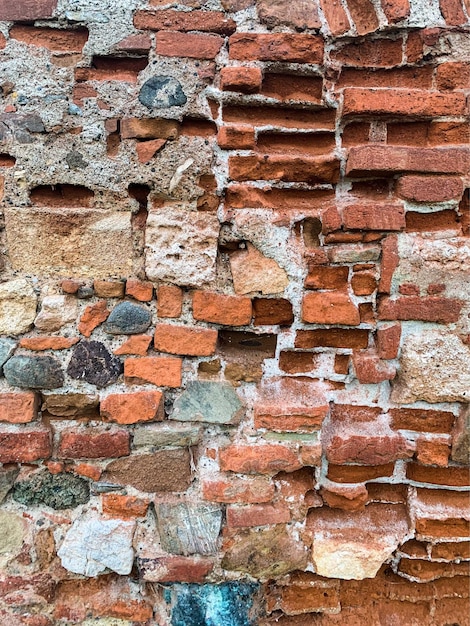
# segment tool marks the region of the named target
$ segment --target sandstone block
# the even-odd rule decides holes
[[[15,270],[34,274],[53,275],[77,275],[83,277],[101,278],[111,275],[128,275],[132,269],[132,238],[130,212],[101,211],[88,208],[54,208],[53,212],[45,208],[9,207],[5,209],[6,232],[11,263]],[[28,229],[23,228],[25,223],[29,225]]]
[[[234,285],[234,289],[237,294],[246,294],[260,292],[265,295],[283,292],[289,282],[286,272],[279,266],[277,262],[266,257],[249,242],[246,249],[237,251],[230,255],[230,266]]]
[[[0,333],[7,335],[18,335],[27,332],[31,326],[36,315],[37,297],[30,283],[24,279],[17,279],[5,282],[0,285]]]
[[[0,568],[3,568],[8,561],[18,555],[22,547],[26,526],[24,520],[19,516],[14,513],[7,511],[0,511]]]
[[[42,300],[41,309],[33,324],[40,330],[46,332],[53,332],[58,330],[67,323],[75,321],[78,313],[77,302],[75,298],[59,295],[47,296]]]

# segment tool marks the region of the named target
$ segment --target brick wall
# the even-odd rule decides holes
[[[106,0],[0,0],[0,188],[2,197],[0,315],[0,620],[1,626],[155,626],[468,625],[470,353],[470,124],[470,7],[467,0]]]

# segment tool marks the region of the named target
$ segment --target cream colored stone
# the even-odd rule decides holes
[[[35,326],[39,329],[46,332],[53,332],[59,329],[66,324],[76,320],[78,313],[77,298],[61,295],[53,295],[44,297],[42,302],[41,309],[34,322]]]
[[[128,276],[132,269],[132,236],[130,212],[101,211],[92,209],[77,208],[71,209],[62,208],[51,211],[43,208],[7,207],[5,211],[7,242],[11,262],[14,269],[34,274],[53,275],[72,275],[99,278],[110,276]]]
[[[18,335],[28,331],[33,322],[36,315],[37,297],[30,283],[24,279],[17,279],[0,284],[0,334],[9,335]]]
[[[422,333],[410,335],[404,339],[401,353],[399,373],[392,392],[392,401],[398,403],[412,403],[418,400],[422,400],[433,403],[446,402],[470,402],[470,347],[466,345],[454,333],[443,331],[433,330]]]
[[[257,292],[264,294],[282,293],[288,284],[288,277],[285,271],[279,266],[277,262],[266,257],[249,242],[246,249],[234,252],[230,256],[230,266],[232,274],[235,292],[238,294],[245,294]]]
[[[216,216],[210,213],[190,211],[179,205],[174,205],[150,212],[147,220],[146,237],[146,272],[149,279],[155,281],[163,281],[183,286],[198,287],[209,284],[216,279],[216,263],[219,228],[219,222]]]
[[[407,511],[404,505],[392,504],[374,503],[358,511],[347,511],[327,508],[313,509],[307,517],[307,530],[312,531],[312,559],[317,574],[330,578],[351,579],[358,580],[375,577],[381,566],[407,537],[409,532]]]
[[[14,513],[6,511],[0,511],[0,569],[4,568],[8,561],[18,555],[22,547],[25,530],[25,523],[23,519]]]

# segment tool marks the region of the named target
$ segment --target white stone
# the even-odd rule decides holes
[[[399,373],[392,392],[392,401],[398,403],[412,403],[419,399],[432,403],[447,402],[470,402],[470,347],[464,344],[459,337],[450,332],[432,330],[422,333],[409,335],[404,339],[401,353]]]
[[[180,205],[164,206],[161,210],[152,211],[148,214],[146,233],[146,272],[149,280],[170,282],[182,286],[198,287],[209,284],[216,279],[216,263],[219,228],[219,222],[216,216],[210,213],[190,211]]]
[[[51,332],[58,330],[63,326],[68,323],[76,320],[78,313],[77,299],[63,295],[52,295],[44,297],[42,302],[41,309],[34,322],[35,326],[42,331]]]
[[[392,554],[397,545],[391,542],[387,545],[362,544],[357,542],[342,541],[334,539],[325,539],[321,541],[317,540],[314,546],[313,559],[317,573],[322,576],[337,578],[345,580],[361,580],[367,578],[374,578],[382,565]]]
[[[0,284],[0,334],[7,335],[18,335],[27,332],[30,328],[36,315],[37,297],[30,283],[24,279],[17,279]]]
[[[76,521],[67,533],[63,542],[57,553],[61,560],[63,567],[69,571],[91,577],[99,575],[108,569],[125,576],[130,573],[132,568],[134,555],[132,543],[135,527],[135,522],[112,519],[81,518]]]

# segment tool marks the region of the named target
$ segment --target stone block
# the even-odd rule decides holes
[[[205,382],[193,381],[188,384],[185,390],[176,400],[171,418],[180,421],[191,421],[221,424],[236,424],[241,419],[243,412],[243,406],[239,398],[231,385],[217,382]]]
[[[157,524],[163,549],[171,554],[188,555],[194,554],[209,555],[217,553],[217,542],[221,527],[222,519],[222,511],[218,505],[182,503],[174,504],[161,504],[156,505]]]
[[[24,279],[20,278],[0,284],[0,334],[9,335],[18,335],[26,332],[30,329],[36,315],[37,297],[30,283]],[[24,230],[24,223],[21,228],[22,233]]]

